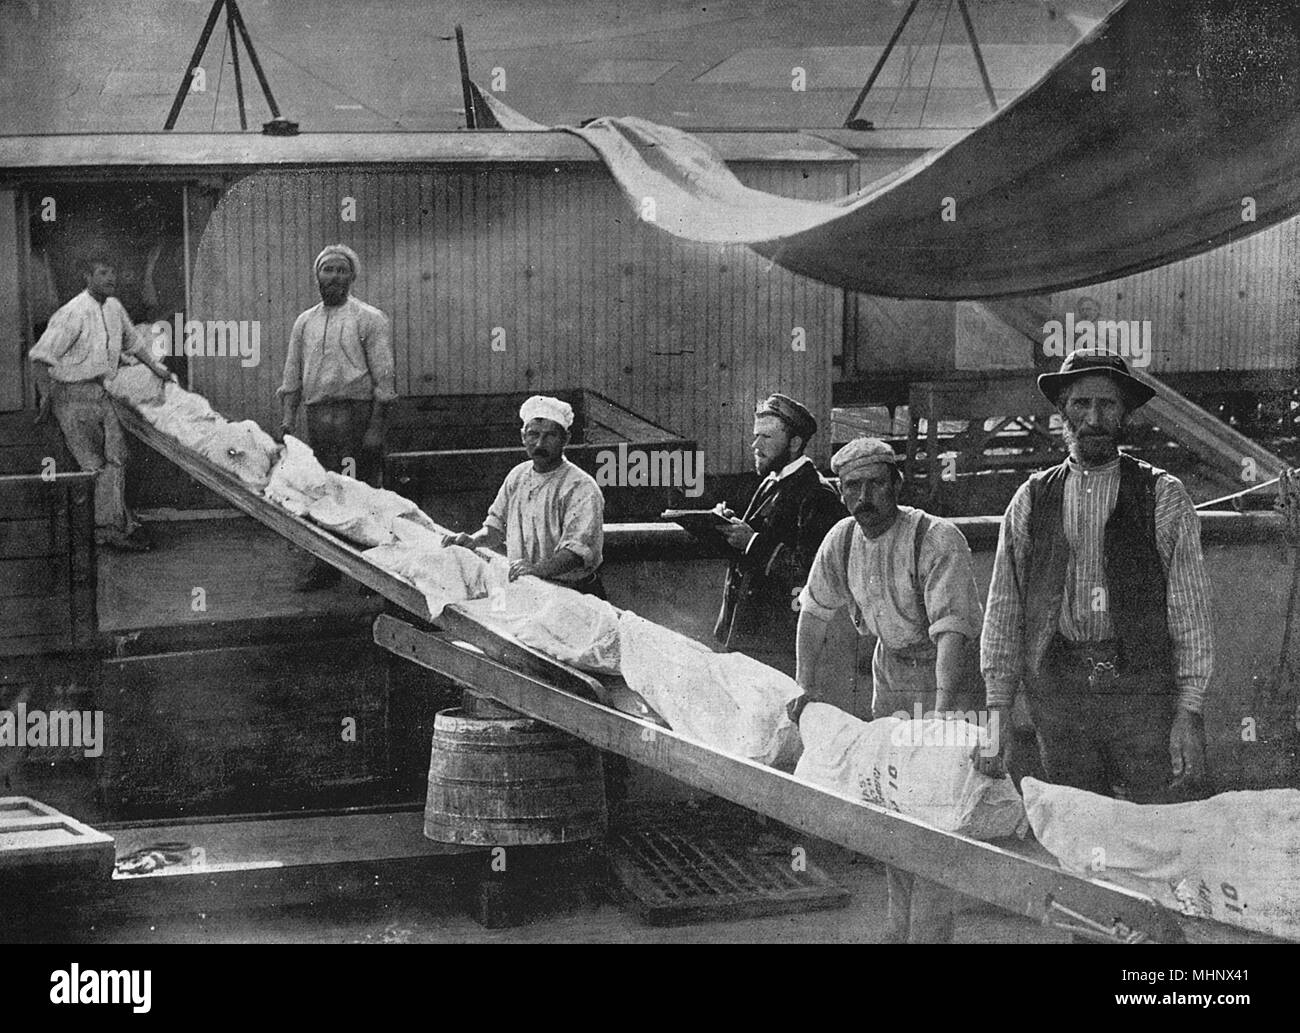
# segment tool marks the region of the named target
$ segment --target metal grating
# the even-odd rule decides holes
[[[609,855],[613,876],[629,905],[649,924],[661,925],[730,920],[833,908],[847,905],[850,893],[832,882],[819,868],[809,862],[804,870],[796,870],[792,862],[794,842],[771,850],[759,847],[754,829],[723,818],[706,830],[683,829],[682,813],[639,814],[627,829],[611,834]]]

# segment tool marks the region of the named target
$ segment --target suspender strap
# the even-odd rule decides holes
[[[924,540],[932,522],[928,514],[922,513],[916,525],[913,543],[913,562],[911,578],[915,593],[917,606],[928,626],[924,587],[920,577],[921,555]],[[844,538],[842,562],[847,582],[847,577],[852,546],[857,530],[854,526]],[[862,623],[862,616],[856,600],[852,596],[850,587],[850,597],[849,612],[855,626],[861,633]]]

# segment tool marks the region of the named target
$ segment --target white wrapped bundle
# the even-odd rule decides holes
[[[1142,805],[1026,778],[1021,781],[1029,820],[1037,839],[1067,870],[1117,883],[1146,894],[1163,905],[1187,914],[1291,939],[1300,937],[1300,789],[1277,789],[1223,793],[1206,800],[1178,804]]]
[[[493,590],[488,598],[467,604],[465,609],[489,626],[509,633],[520,641],[562,661],[595,672],[617,674],[620,669],[618,611],[607,602],[534,577],[524,577]]]
[[[131,406],[135,410],[142,411],[146,408],[163,405],[165,398],[164,387],[166,383],[147,366],[139,363],[118,368],[114,376],[105,381],[105,388],[109,394]]]
[[[328,489],[327,473],[317,460],[309,446],[299,439],[287,434],[284,438],[284,448],[279,461],[272,470],[269,481],[263,493],[266,498],[280,504],[301,517],[306,514],[311,503],[325,496]]]
[[[796,683],[786,675],[740,653],[717,654],[698,642],[625,611],[619,617],[619,646],[623,678],[673,729],[720,750],[768,764],[788,763],[798,751],[798,732],[786,714],[786,704],[800,692]]]
[[[814,784],[917,818],[935,827],[983,840],[1024,833],[1025,808],[1009,777],[990,778],[977,772],[969,755],[980,740],[978,727],[963,721],[930,720],[914,721],[886,718],[864,722],[826,703],[808,703],[798,723],[804,750],[794,774]]]
[[[395,535],[371,514],[357,507],[347,505],[336,495],[332,493],[312,502],[307,509],[307,516],[315,523],[352,542],[369,547],[391,544],[395,541]]]
[[[350,540],[368,546],[391,544],[395,539],[394,522],[400,517],[419,512],[414,503],[399,495],[329,471],[325,476],[326,493],[323,497],[310,503],[307,513],[313,521]]]
[[[447,604],[484,596],[487,590],[485,562],[469,550],[454,547],[446,548],[431,539],[423,544],[397,542],[368,549],[362,554],[365,559],[414,585],[425,597],[431,618],[436,619]]]
[[[180,440],[187,424],[205,421],[218,421],[222,419],[202,396],[185,390],[175,383],[168,382],[164,385],[162,405],[147,407],[140,413],[160,431]]]
[[[243,482],[260,491],[267,485],[273,465],[280,451],[279,446],[255,421],[247,420],[235,423],[201,421],[188,426],[201,429],[197,443],[188,445],[217,465],[239,477]]]

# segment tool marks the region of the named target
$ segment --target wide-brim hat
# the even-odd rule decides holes
[[[1109,377],[1116,382],[1130,411],[1145,404],[1156,394],[1155,390],[1132,375],[1125,360],[1118,354],[1100,349],[1079,349],[1072,352],[1064,359],[1058,372],[1042,374],[1037,378],[1038,387],[1047,399],[1055,405],[1061,393],[1069,384],[1082,377],[1101,374]]]

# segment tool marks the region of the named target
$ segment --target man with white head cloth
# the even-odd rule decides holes
[[[897,503],[904,476],[892,446],[878,438],[860,437],[843,446],[831,459],[849,515],[834,526],[821,544],[801,596],[797,633],[797,680],[806,693],[820,653],[826,646],[825,628],[837,612],[848,609],[861,636],[875,639],[872,664],[874,719],[940,712],[973,710],[981,695],[976,647],[983,623],[982,606],[973,573],[970,549],[960,529],[946,520]],[[894,943],[950,942],[953,934],[955,897],[943,885],[889,865],[885,940]],[[805,693],[790,704],[795,719],[812,696]]]
[[[473,534],[448,535],[446,543],[469,547],[506,545],[511,580],[528,574],[601,598],[606,598],[599,574],[603,545],[603,497],[595,479],[572,464],[564,455],[574,417],[573,408],[561,399],[538,395],[528,398],[520,408],[521,439],[529,459],[509,471],[480,529]]]
[[[306,437],[322,466],[378,486],[387,406],[396,398],[395,360],[388,317],[380,310],[350,295],[350,288],[360,274],[360,261],[354,250],[340,243],[326,246],[315,259],[314,271],[321,302],[299,315],[292,329],[279,396],[282,401],[282,419],[277,438],[293,430],[300,405],[306,408]],[[319,561],[298,585],[305,590],[324,588],[337,582],[341,576],[336,569]]]

